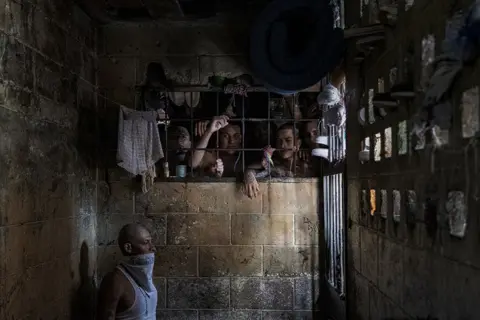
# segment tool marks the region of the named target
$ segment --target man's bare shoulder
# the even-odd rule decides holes
[[[111,289],[113,288],[117,289],[121,289],[124,288],[125,284],[126,284],[127,280],[124,274],[117,268],[113,269],[113,270],[106,274],[104,278],[103,277],[102,285],[106,287]]]

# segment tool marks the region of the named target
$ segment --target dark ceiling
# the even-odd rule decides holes
[[[143,21],[169,19],[177,20],[182,19],[192,20],[197,19],[209,18],[221,15],[226,15],[233,14],[237,17],[246,16],[250,16],[259,13],[262,9],[270,0],[102,0],[77,0],[77,2],[92,18],[102,23],[107,23],[117,21]]]

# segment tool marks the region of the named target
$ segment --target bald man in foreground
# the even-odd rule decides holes
[[[137,224],[126,224],[120,231],[118,238],[118,243],[125,259],[111,272],[103,279],[99,292],[99,297],[96,320],[156,320],[157,292],[152,280],[152,276],[155,257],[155,247],[152,243],[152,238],[148,230],[143,225]]]

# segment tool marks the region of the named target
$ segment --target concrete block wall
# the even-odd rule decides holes
[[[476,147],[464,149],[472,141],[462,136],[462,129],[465,125],[463,112],[469,108],[461,102],[462,94],[467,90],[478,85],[479,63],[464,70],[454,89],[452,100],[454,108],[453,122],[447,145],[434,152],[428,147],[414,151],[414,140],[407,135],[411,128],[410,118],[421,104],[424,95],[418,94],[416,99],[410,103],[404,103],[395,111],[382,120],[377,118],[374,123],[361,127],[358,122],[357,111],[368,104],[368,89],[379,92],[378,79],[385,79],[385,92],[389,91],[389,72],[392,67],[398,67],[400,74],[404,67],[403,59],[409,46],[413,45],[415,53],[413,66],[415,85],[419,88],[422,71],[422,40],[431,34],[436,38],[435,51],[440,53],[446,22],[457,9],[469,7],[470,1],[455,2],[416,1],[408,11],[400,11],[396,28],[389,34],[384,48],[379,48],[358,68],[352,67],[348,74],[347,85],[361,93],[350,109],[348,127],[350,131],[348,143],[348,206],[349,222],[347,250],[348,256],[348,279],[349,319],[422,318],[430,317],[436,319],[474,319],[478,317],[478,302],[480,292],[476,284],[480,279],[480,262],[478,254],[479,219],[476,213],[479,207],[476,191],[478,187]],[[466,238],[458,239],[449,234],[448,217],[445,205],[448,192],[457,190],[464,193],[468,210],[468,224]],[[364,137],[370,137],[371,157],[369,162],[361,164],[357,157]],[[407,194],[410,190],[416,193],[412,216],[408,217]],[[427,198],[433,199],[437,209],[432,217],[425,208]],[[377,133],[382,137],[378,142],[380,160],[374,160]],[[370,190],[374,190],[376,209],[372,210]],[[399,207],[400,220],[394,221],[393,213]],[[407,119],[405,134],[398,124]],[[473,113],[470,121],[478,121],[478,113]],[[395,194],[400,196],[399,206],[394,203]],[[473,101],[478,112],[478,94]],[[385,131],[386,127],[391,129],[391,139]],[[406,153],[400,150],[403,144],[407,145]],[[391,157],[386,156],[388,147],[392,150]],[[384,208],[387,217],[382,217]]]
[[[100,245],[99,254],[99,272],[103,274],[111,269],[121,258],[116,242],[118,232],[122,225],[134,221],[142,222],[152,230],[158,252],[154,272],[159,294],[158,315],[160,319],[302,319],[313,319],[312,309],[318,295],[318,244],[319,234],[317,214],[318,191],[316,179],[300,181],[296,183],[261,183],[261,196],[252,201],[245,197],[234,182],[160,182],[147,194],[137,193],[130,180],[119,179],[111,182],[111,193],[104,210],[103,222],[99,224],[98,240]]]
[[[94,296],[94,271],[96,267],[96,208],[97,175],[95,161],[91,156],[95,154],[96,115],[96,29],[88,17],[68,0],[39,1],[17,0],[1,0],[0,5],[0,48],[1,52],[0,83],[0,319],[91,319],[91,309]]]
[[[115,23],[102,28],[102,42],[99,54],[100,64],[100,83],[105,90],[108,98],[128,106],[134,106],[134,86],[144,83],[146,66],[151,62],[160,62],[164,66],[167,77],[178,84],[206,84],[210,75],[236,76],[249,72],[245,54],[248,43],[248,33],[245,22],[239,23],[226,23],[217,21],[201,22],[143,22],[138,24],[132,23]]]

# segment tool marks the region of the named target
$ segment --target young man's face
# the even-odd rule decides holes
[[[299,146],[300,141],[299,141],[298,137],[294,137],[293,130],[290,128],[286,128],[278,131],[276,141],[276,149],[287,149],[285,150],[278,150],[278,155],[283,159],[288,159],[293,157]]]
[[[314,148],[316,144],[316,138],[318,134],[318,131],[316,121],[310,121],[312,122],[308,122],[305,127],[305,141],[307,144],[309,148]]]
[[[187,129],[183,127],[178,127],[174,133],[170,136],[169,137],[169,148],[171,148],[181,150],[186,150],[190,148],[191,146],[191,141],[189,133]]]
[[[138,232],[136,232],[136,235],[131,239],[130,244],[131,248],[130,251],[130,255],[139,255],[146,254],[154,252],[156,252],[156,249],[152,241],[152,238],[149,232],[149,231],[144,228],[139,228]]]
[[[232,125],[230,124],[223,128],[219,132],[219,148],[224,149],[229,149],[226,153],[233,154],[241,147],[242,141],[242,136],[240,128],[238,125]]]

